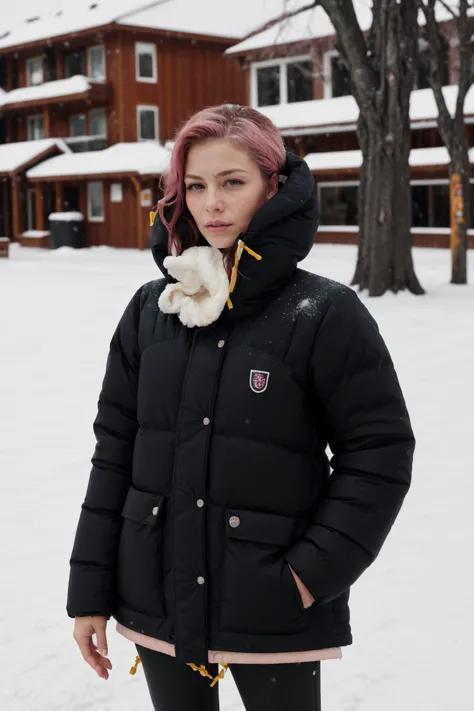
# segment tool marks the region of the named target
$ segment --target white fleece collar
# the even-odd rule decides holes
[[[177,283],[167,285],[157,302],[162,313],[177,314],[181,322],[188,327],[205,327],[216,321],[224,309],[229,293],[229,279],[223,261],[223,257],[220,251],[216,248],[204,246],[196,246],[186,250],[179,256],[170,256],[166,257],[163,264],[173,278],[177,279]]]

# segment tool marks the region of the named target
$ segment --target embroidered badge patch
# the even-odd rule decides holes
[[[258,393],[262,393],[267,389],[270,373],[265,371],[250,370],[250,387],[253,392]]]

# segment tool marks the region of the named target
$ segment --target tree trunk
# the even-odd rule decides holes
[[[384,12],[374,14],[375,29],[375,43],[380,83],[375,99],[376,113],[368,114],[366,120],[362,109],[358,127],[358,135],[364,160],[361,176],[360,213],[360,240],[357,266],[353,281],[362,290],[368,289],[370,296],[380,296],[389,290],[395,293],[407,289],[416,294],[424,293],[414,271],[411,249],[412,245],[411,230],[412,215],[409,158],[411,143],[409,111],[410,96],[413,84],[413,68],[409,60],[414,54],[416,35],[405,26],[407,22],[416,20],[416,10],[411,0],[403,0],[400,4],[392,0],[387,0]]]

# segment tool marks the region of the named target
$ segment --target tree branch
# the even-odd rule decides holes
[[[443,62],[441,35],[435,12],[435,7],[437,0],[427,0],[426,3],[421,0],[417,0],[418,6],[423,13],[426,21],[426,26],[425,30],[428,44],[429,61],[427,77],[429,83],[433,92],[439,115],[438,122],[438,126],[444,142],[450,154],[452,153],[453,135],[453,120],[448,110],[442,90]]]

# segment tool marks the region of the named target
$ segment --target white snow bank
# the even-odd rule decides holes
[[[69,176],[100,175],[130,173],[144,175],[159,175],[167,168],[171,154],[158,142],[149,141],[133,143],[120,143],[103,150],[77,153],[55,157],[42,163],[27,172],[27,176],[32,179]]]
[[[354,130],[359,114],[359,110],[355,99],[351,96],[346,96],[330,99],[325,99],[291,103],[259,108],[260,112],[269,117],[284,134],[290,134],[295,129],[307,129],[314,133],[319,126],[324,132],[328,126],[334,131],[337,127],[341,130]],[[437,121],[438,113],[433,93],[430,89],[412,91],[410,103],[410,117],[412,125],[416,126],[416,122]],[[458,85],[444,86],[443,91],[449,113],[454,116],[458,91]],[[474,84],[466,95],[465,106],[465,116],[474,117]]]
[[[84,663],[72,638],[73,623],[65,614],[68,569],[74,535],[87,483],[95,441],[92,426],[111,336],[127,303],[141,284],[161,276],[148,251],[108,248],[40,250],[11,245],[10,258],[0,264],[0,319],[2,376],[0,380],[0,466],[3,504],[0,525],[1,606],[0,611],[0,710],[5,711],[143,711],[151,707],[141,666],[135,676],[128,675],[136,653],[133,645],[115,632],[113,622],[108,625],[110,655],[114,668],[106,684]],[[401,294],[363,301],[377,320],[395,362],[417,438],[413,483],[401,512],[377,560],[352,588],[350,609],[355,645],[345,648],[343,661],[322,663],[323,711],[472,711],[472,641],[474,634],[472,607],[472,505],[474,498],[472,467],[472,392],[474,273],[474,259],[469,260],[469,286],[450,285],[450,255],[448,250],[414,249],[414,259],[419,278],[428,292],[424,298]],[[317,245],[302,265],[306,269],[349,284],[356,261],[356,246]],[[243,706],[230,673],[219,684],[222,711],[242,711]]]
[[[24,166],[54,147],[56,147],[65,154],[70,154],[70,150],[62,139],[42,139],[40,140],[0,144],[0,174],[12,172],[19,169]]]
[[[83,94],[90,90],[92,85],[100,82],[78,75],[71,78],[47,82],[34,86],[19,88],[6,93],[0,97],[0,106],[7,107],[11,105],[62,97],[71,96],[78,94]]]

